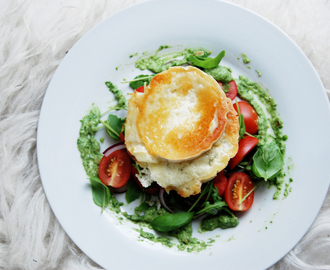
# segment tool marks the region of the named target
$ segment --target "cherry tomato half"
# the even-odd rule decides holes
[[[227,185],[227,179],[225,175],[224,174],[224,170],[222,170],[222,171],[218,173],[216,177],[213,181],[214,187],[216,187],[218,190],[218,194],[220,198],[224,193]]]
[[[252,181],[248,175],[242,172],[236,172],[228,179],[228,183],[225,192],[225,200],[229,208],[235,211],[246,211],[252,206],[254,198],[254,191],[252,191],[248,197],[240,204],[243,199],[254,187]]]
[[[121,149],[113,152],[108,156],[103,156],[99,165],[99,176],[102,183],[108,186],[113,186],[111,187],[118,188],[124,186],[127,182],[130,176],[131,172],[131,162],[130,158],[128,154],[125,150]]]
[[[238,150],[237,154],[229,161],[229,168],[232,169],[253,149],[258,143],[259,141],[257,138],[249,136],[247,136],[245,137],[239,141]]]
[[[256,133],[258,130],[258,116],[256,112],[252,106],[245,102],[242,101],[238,102],[238,103],[240,111],[244,118],[245,128],[246,126],[246,132],[252,135]],[[237,111],[237,107],[235,103],[234,102],[233,106],[236,111]]]
[[[235,81],[233,80],[228,83],[229,85],[229,89],[227,93],[226,92],[226,97],[231,98],[229,99],[234,100],[236,98],[237,94],[237,86]],[[223,82],[222,84],[222,82],[218,82],[222,89]]]
[[[135,91],[142,93],[144,93],[144,86],[140,86],[142,87],[138,87]]]
[[[159,192],[160,187],[158,185],[154,187],[149,187],[145,189],[145,192],[150,194],[154,194],[158,192]]]
[[[139,174],[139,173],[135,166],[132,165],[131,168],[131,174],[133,178],[136,182],[142,189],[144,188],[140,181],[137,177],[136,175]],[[158,186],[150,187],[146,188],[145,191],[145,192],[150,194],[154,194],[159,191],[159,186],[157,185]]]

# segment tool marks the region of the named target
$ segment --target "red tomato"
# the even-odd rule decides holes
[[[218,195],[221,197],[223,195],[227,185],[227,179],[225,175],[224,174],[224,170],[220,171],[222,172],[219,172],[215,179],[213,181],[214,186],[218,189]]]
[[[238,150],[237,154],[230,160],[229,164],[229,168],[232,169],[253,149],[258,143],[259,141],[257,138],[249,136],[247,136],[245,137],[239,141]]]
[[[125,128],[125,127],[123,124],[120,134],[120,141],[125,142],[125,138],[123,134],[123,132]]]
[[[246,211],[252,206],[254,198],[254,191],[252,191],[248,197],[240,204],[243,199],[254,187],[252,181],[248,175],[242,172],[237,172],[232,175],[229,179],[228,184],[225,191],[225,200],[229,207],[231,209],[235,211]]]
[[[233,80],[228,83],[230,87],[229,88],[228,92],[226,93],[226,97],[231,98],[229,99],[234,100],[236,98],[237,94],[237,86],[235,81]],[[222,82],[218,82],[222,89],[223,82],[222,84]]]
[[[140,173],[138,171],[132,164],[131,169],[131,174],[133,178],[136,182],[142,189],[144,188],[141,183],[139,179],[138,179],[136,175]],[[159,186],[154,186],[156,187],[150,187],[145,189],[145,193],[146,192],[150,194],[154,194],[159,191]]]
[[[236,98],[237,94],[237,86],[235,81],[233,80],[228,83],[230,86],[229,90],[226,94],[226,96],[232,100],[234,100]]]
[[[155,194],[155,193],[159,192],[159,186],[154,186],[156,187],[149,187],[145,189],[145,192],[151,194]]]
[[[135,91],[139,92],[144,93],[144,86],[140,86],[142,87],[138,87]]]
[[[121,149],[113,152],[108,156],[103,156],[99,165],[99,176],[102,183],[108,186],[113,186],[111,187],[118,188],[124,186],[127,182],[130,176],[131,172],[131,161],[129,156],[125,150]]]
[[[240,101],[238,103],[240,111],[244,118],[245,128],[246,126],[246,132],[252,135],[256,133],[258,130],[258,116],[256,112],[252,106],[245,102]],[[237,111],[237,108],[235,102],[233,105],[235,110]]]

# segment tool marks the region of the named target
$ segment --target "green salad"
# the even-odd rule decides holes
[[[167,192],[157,182],[153,182],[148,186],[143,186],[141,180],[144,176],[144,170],[134,156],[127,151],[125,144],[125,128],[126,118],[121,118],[112,112],[120,110],[128,110],[128,101],[118,86],[109,81],[105,82],[108,90],[113,94],[117,104],[109,108],[108,112],[102,112],[95,106],[80,120],[81,124],[77,145],[81,155],[82,163],[90,182],[94,203],[103,210],[111,209],[125,218],[141,225],[138,231],[141,237],[157,242],[170,247],[175,246],[180,250],[193,251],[200,251],[211,245],[214,240],[202,241],[192,236],[192,222],[199,222],[199,233],[212,230],[221,230],[238,226],[240,221],[236,216],[239,211],[248,211],[253,205],[254,193],[256,188],[261,184],[266,184],[275,187],[274,199],[279,199],[282,193],[287,196],[291,179],[285,184],[284,159],[286,146],[285,141],[289,138],[282,133],[283,123],[279,116],[276,108],[277,104],[267,91],[258,84],[245,76],[233,77],[231,68],[221,65],[221,61],[225,56],[225,51],[221,51],[217,56],[211,57],[211,52],[203,48],[189,48],[179,51],[166,52],[170,45],[161,46],[154,54],[137,57],[135,67],[141,70],[141,74],[122,83],[128,83],[133,91],[143,93],[154,77],[174,66],[193,66],[213,77],[227,97],[232,100],[233,106],[237,113],[239,128],[238,152],[229,162],[226,168],[218,173],[213,179],[204,183],[200,193],[187,197],[182,197],[174,190]],[[117,142],[101,153],[100,143],[94,136],[101,129],[105,129],[108,135]],[[116,194],[124,192],[127,204],[139,202],[132,215],[122,211],[123,202],[117,201]],[[251,61],[246,55],[242,54],[245,65]],[[143,227],[154,230],[154,233],[143,231]],[[152,74],[143,74],[143,70],[149,70]],[[107,114],[106,121],[100,118]],[[173,241],[174,237],[178,240],[178,244]],[[105,138],[100,138],[102,144]]]

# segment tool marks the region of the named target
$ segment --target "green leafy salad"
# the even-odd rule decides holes
[[[192,222],[199,222],[199,233],[218,229],[220,235],[221,230],[238,226],[237,212],[249,210],[253,205],[255,189],[262,183],[275,187],[274,199],[279,199],[281,195],[287,196],[289,189],[289,183],[285,183],[284,160],[287,136],[282,133],[283,123],[276,110],[277,104],[267,91],[257,83],[250,80],[245,76],[233,77],[231,69],[220,64],[225,55],[225,51],[221,51],[216,57],[210,57],[211,52],[203,48],[190,48],[179,51],[168,51],[169,45],[159,47],[155,54],[138,56],[135,64],[136,68],[141,70],[141,74],[122,83],[128,83],[133,91],[144,93],[145,89],[158,74],[175,66],[193,66],[213,77],[221,89],[232,102],[237,115],[239,125],[237,154],[231,158],[226,168],[218,172],[212,180],[203,183],[200,193],[185,197],[180,196],[176,190],[167,191],[154,180],[148,187],[140,183],[146,172],[139,162],[127,149],[125,143],[125,128],[126,118],[120,118],[114,112],[120,110],[128,110],[128,103],[126,97],[119,88],[110,81],[104,82],[108,90],[113,93],[116,104],[103,113],[95,106],[80,120],[81,124],[77,145],[81,155],[83,166],[89,178],[94,203],[101,208],[101,211],[110,209],[124,218],[140,224],[138,231],[141,237],[170,247],[175,246],[180,250],[195,251],[206,249],[215,240],[203,241],[192,237]],[[105,129],[107,134],[116,142],[102,153],[100,151],[100,143],[94,136],[101,129]],[[123,212],[122,205],[134,203],[138,205],[132,213]],[[120,193],[125,193],[126,202],[119,202],[116,196]],[[252,61],[244,54],[244,64]],[[154,233],[147,232],[143,228],[152,229]],[[148,70],[150,74],[142,74],[144,70]],[[105,138],[100,138],[102,144]]]

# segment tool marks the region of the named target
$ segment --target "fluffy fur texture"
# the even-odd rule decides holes
[[[65,233],[51,211],[43,190],[38,171],[36,152],[36,132],[40,108],[45,91],[54,72],[65,54],[84,33],[100,21],[119,10],[143,0],[87,0],[83,1],[75,0],[62,1],[58,0],[0,0],[0,146],[0,269],[99,269],[101,268],[80,251]],[[326,88],[330,90],[330,78],[328,70],[330,63],[330,2],[325,0],[306,1],[278,0],[233,0],[232,2],[252,10],[267,18],[281,28],[296,42],[309,58],[317,70]],[[330,193],[325,202],[314,224],[294,249],[271,269],[330,269]]]

